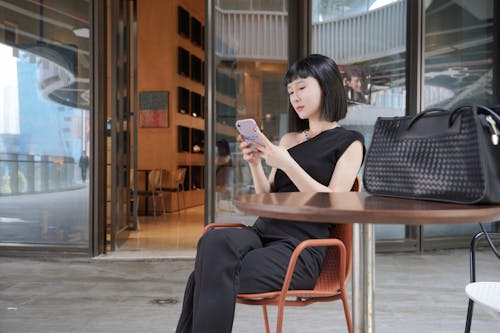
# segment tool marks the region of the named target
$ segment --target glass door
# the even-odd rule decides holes
[[[128,238],[129,230],[137,227],[137,219],[136,210],[132,211],[130,202],[136,202],[136,191],[131,191],[130,183],[135,183],[137,178],[136,173],[137,156],[134,148],[137,144],[135,135],[137,126],[135,115],[136,106],[135,97],[135,49],[134,45],[135,19],[136,6],[134,1],[111,0],[111,20],[110,24],[111,40],[110,50],[111,58],[108,63],[111,70],[110,114],[108,116],[108,159],[108,186],[110,190],[108,196],[109,213],[108,217],[109,249],[113,251],[119,249],[120,244]]]

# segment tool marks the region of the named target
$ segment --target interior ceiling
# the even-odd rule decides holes
[[[45,59],[72,73],[72,80],[62,87],[58,85],[51,85],[58,88],[53,91],[47,92],[47,96],[58,103],[73,107],[88,108],[89,69],[90,59],[89,55],[90,42],[85,33],[81,36],[77,36],[74,31],[80,29],[89,29],[89,0],[72,0],[68,1],[52,0],[0,0],[0,28],[10,33],[0,34],[1,41],[8,45],[35,55],[41,60]],[[40,86],[51,86],[43,82],[40,82]],[[53,74],[57,77],[57,68]],[[52,82],[56,78],[52,77]]]

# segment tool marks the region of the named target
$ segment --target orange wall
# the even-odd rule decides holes
[[[204,25],[205,5],[204,0],[180,0],[176,1],[152,0],[142,0],[137,2],[138,38],[138,72],[137,76],[138,92],[163,90],[169,92],[169,128],[138,128],[138,169],[164,168],[172,174],[179,164],[190,164],[203,165],[204,158],[202,154],[177,153],[177,126],[180,125],[193,128],[204,129],[204,119],[177,113],[178,98],[177,93],[178,85],[205,96],[205,90],[203,85],[188,78],[177,74],[177,55],[179,45],[204,61],[204,52],[201,48],[177,33],[177,7],[181,6]]]

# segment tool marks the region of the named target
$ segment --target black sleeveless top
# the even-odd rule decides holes
[[[354,131],[348,130],[342,127],[338,127],[324,131],[307,141],[305,141],[293,147],[288,150],[293,159],[313,178],[323,185],[328,186],[338,160],[349,146],[355,141],[359,141],[364,145],[364,139],[361,133]],[[253,226],[265,244],[266,243],[276,241],[283,241],[288,242],[295,246],[302,241],[306,239],[317,238],[329,238],[331,224],[309,222],[311,223],[288,221],[259,217]],[[277,169],[274,181],[274,188],[273,192],[298,192],[297,188],[287,175],[282,170]],[[324,249],[317,249],[315,255],[321,264],[325,253]]]

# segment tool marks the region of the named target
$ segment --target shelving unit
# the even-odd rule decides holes
[[[198,17],[189,11],[190,5],[184,1],[178,1],[177,13],[178,17],[178,24],[177,67],[176,71],[178,75],[177,84],[177,110],[175,110],[177,138],[177,167],[183,167],[187,169],[184,186],[186,196],[187,206],[203,205],[204,199],[204,163],[205,139],[204,122],[199,120],[204,118],[204,59],[204,27],[202,21],[202,16]],[[178,193],[172,193],[173,197],[170,204],[167,204],[167,210],[177,209],[177,200],[181,198],[174,198]]]

